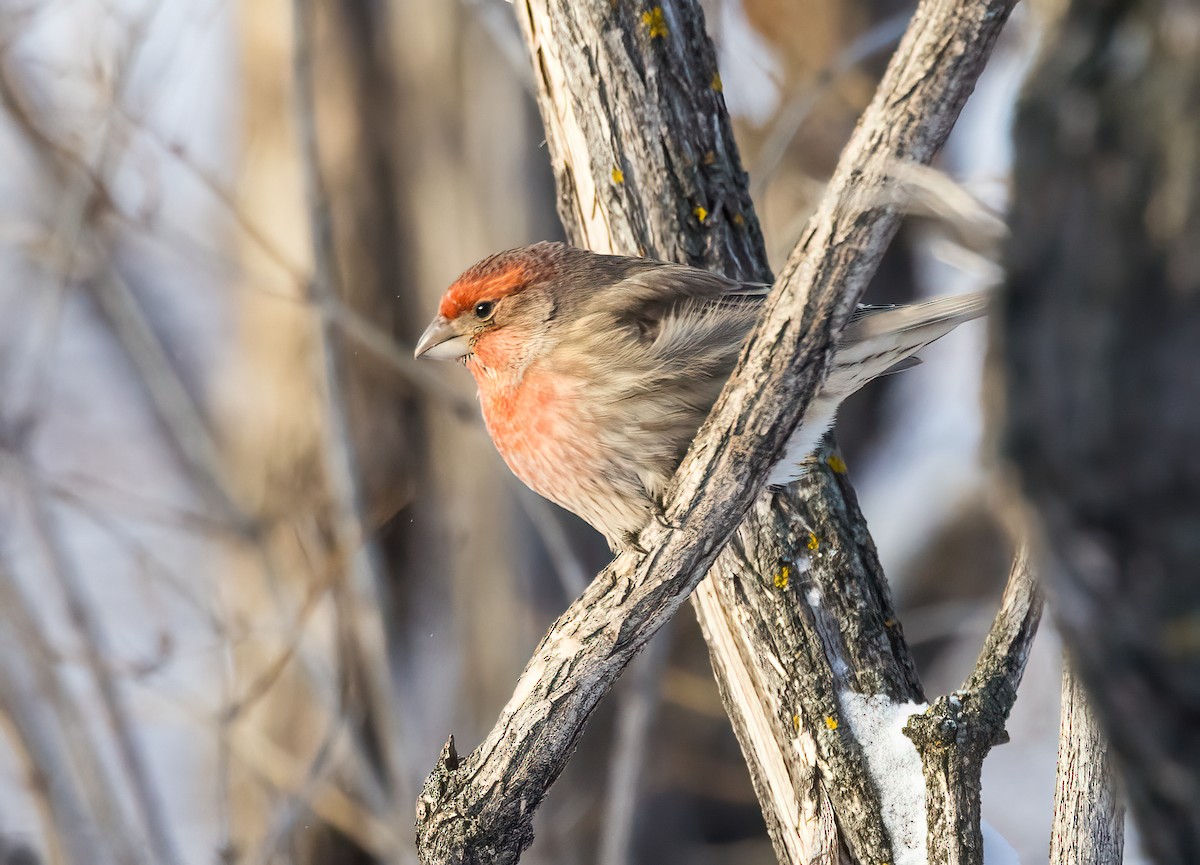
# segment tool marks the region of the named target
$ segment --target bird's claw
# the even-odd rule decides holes
[[[640,555],[645,555],[649,552],[640,542],[641,532],[630,531],[625,533],[617,544],[613,545],[613,552],[618,553],[626,551],[636,552]],[[665,529],[676,530],[680,527],[668,520],[662,507],[657,502],[651,505],[650,510],[653,520]]]
[[[618,544],[614,545],[613,552],[617,554],[624,552],[633,552],[643,556],[648,554],[648,550],[643,547],[640,543],[640,533],[631,531],[625,533]]]
[[[658,524],[664,528],[672,530],[677,530],[681,527],[667,519],[663,505],[658,502],[654,502],[651,507],[651,512],[654,519]]]

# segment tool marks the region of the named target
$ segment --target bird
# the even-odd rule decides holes
[[[436,315],[415,346],[415,357],[460,361],[475,378],[486,430],[511,471],[532,490],[582,518],[605,536],[614,553],[640,549],[636,540],[651,518],[662,515],[663,501],[675,471],[733,369],[744,340],[754,325],[770,286],[739,281],[700,268],[643,258],[601,254],[555,242],[541,242],[491,255],[468,268],[442,295]],[[768,485],[784,485],[804,475],[805,464],[832,425],[840,402],[874,378],[918,364],[915,353],[961,324],[986,312],[986,291],[938,298],[910,305],[858,308],[840,335],[830,369],[768,478]]]

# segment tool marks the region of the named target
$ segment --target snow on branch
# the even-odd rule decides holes
[[[1001,604],[972,673],[960,690],[938,698],[924,713],[912,717],[903,730],[919,752],[924,780],[911,779],[926,795],[927,844],[923,852],[931,865],[983,865],[985,843],[980,820],[982,762],[993,746],[1007,741],[1006,725],[1041,617],[1043,597],[1029,566],[1026,549],[1022,548],[1015,558]]]
[[[1042,600],[1022,548],[1016,557],[999,611],[973,671],[962,689],[935,701],[932,707],[920,702],[894,702],[885,696],[843,692],[838,697],[842,712],[865,756],[867,769],[880,797],[882,820],[892,840],[894,865],[957,863],[967,865],[1008,865],[1017,861],[1006,840],[980,820],[980,775],[983,759],[993,745],[1005,740],[1004,724],[1011,709],[1041,616]]]

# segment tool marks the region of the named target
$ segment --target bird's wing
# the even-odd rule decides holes
[[[747,308],[755,309],[765,294],[766,287],[740,283],[717,274],[681,265],[647,261],[646,266],[637,268],[610,287],[588,297],[586,313],[606,318],[622,333],[645,345],[656,344],[665,330],[682,317],[692,319],[699,314],[709,312],[716,314],[726,310],[736,313]]]

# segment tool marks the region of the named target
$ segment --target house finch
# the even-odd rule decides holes
[[[470,267],[443,295],[437,315],[417,344],[415,356],[461,360],[476,379],[487,430],[511,470],[533,490],[580,516],[605,535],[614,551],[630,548],[651,516],[657,513],[672,476],[731,371],[769,287],[738,282],[701,269],[650,260],[597,254],[557,243],[540,243],[494,255]],[[986,296],[973,294],[942,298],[910,306],[861,308],[842,332],[830,373],[794,432],[768,483],[785,484],[803,474],[801,465],[831,425],[840,402],[871,379],[917,362],[911,355],[960,324],[985,312]]]

